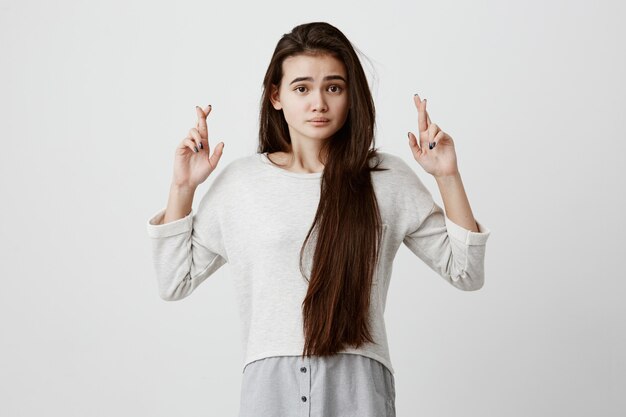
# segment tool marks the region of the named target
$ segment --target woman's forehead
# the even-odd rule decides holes
[[[328,54],[322,55],[297,55],[286,58],[283,62],[283,75],[289,79],[299,77],[312,77],[314,82],[322,81],[321,77],[329,75],[342,75],[345,79],[346,70],[342,61]]]

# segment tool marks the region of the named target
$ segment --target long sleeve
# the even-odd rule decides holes
[[[148,220],[147,231],[152,243],[152,254],[160,298],[165,300],[172,301],[184,298],[190,294],[207,278],[228,261],[223,242],[219,216],[219,207],[220,201],[217,194],[216,183],[217,177],[199,204],[197,214],[192,210],[188,215],[180,219],[164,224],[158,224],[164,215],[165,208],[161,209]]]
[[[405,245],[434,271],[456,288],[466,291],[478,290],[484,286],[484,263],[486,244],[491,231],[476,219],[479,232],[474,232],[466,229],[451,221],[446,215],[442,207],[435,203],[430,192],[412,170],[406,166],[410,171],[408,181],[408,187],[406,203],[408,210],[412,210],[411,223],[403,240]]]

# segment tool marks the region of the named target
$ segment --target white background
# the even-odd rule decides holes
[[[624,245],[625,86],[624,5],[617,1],[498,1],[263,2],[45,1],[0,1],[0,237],[0,416],[237,416],[242,365],[238,317],[229,266],[225,265],[184,301],[166,302],[158,297],[145,222],[167,203],[175,147],[196,123],[195,105],[214,105],[208,122],[211,145],[226,142],[220,166],[256,151],[262,78],[278,39],[297,24],[322,20],[337,26],[372,62],[363,61],[377,106],[377,147],[405,158],[442,205],[436,182],[412,159],[406,134],[418,128],[412,94],[427,98],[431,119],[454,138],[461,175],[475,217],[492,231],[486,250],[486,285],[478,292],[464,292],[453,288],[402,245],[397,255],[385,314],[396,384],[398,417],[505,416],[626,416],[626,353]],[[204,194],[212,178],[197,190]]]

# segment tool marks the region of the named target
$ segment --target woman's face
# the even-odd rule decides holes
[[[298,55],[286,58],[283,62],[283,77],[278,90],[275,85],[271,100],[275,110],[283,109],[283,114],[288,125],[292,142],[302,140],[323,140],[329,138],[341,128],[346,120],[349,108],[349,102],[346,70],[343,62],[330,55]],[[314,119],[325,119],[325,122],[315,122]]]

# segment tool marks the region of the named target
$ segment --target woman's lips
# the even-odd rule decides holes
[[[325,125],[329,123],[329,120],[325,119],[327,120],[310,120],[309,122],[313,124],[314,125]]]

